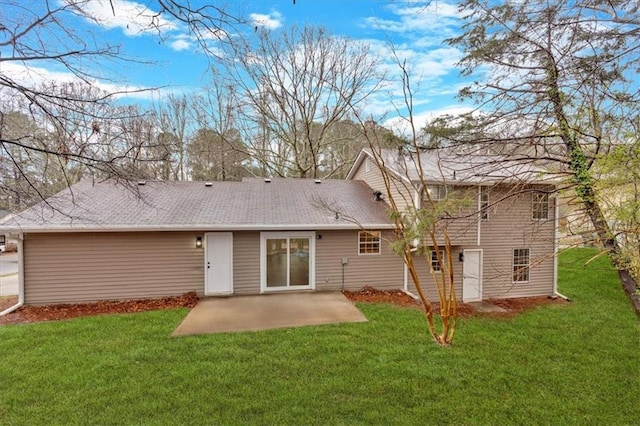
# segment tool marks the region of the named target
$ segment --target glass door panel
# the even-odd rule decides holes
[[[288,278],[287,274],[288,270],[288,239],[266,239],[266,283],[267,287],[283,287],[287,286]]]
[[[289,272],[289,286],[309,286],[309,238],[291,238],[290,243]]]

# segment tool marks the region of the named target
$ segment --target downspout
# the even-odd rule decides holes
[[[25,237],[21,233],[18,238],[18,303],[6,309],[0,313],[0,317],[13,312],[19,308],[24,305],[24,263],[23,238]]]
[[[553,297],[559,297],[568,301],[571,301],[568,297],[563,295],[557,291],[558,271],[558,262],[559,242],[558,238],[559,222],[559,206],[558,199],[557,195],[554,199],[554,233],[553,238],[554,244],[553,263],[554,261],[553,270]]]
[[[419,296],[415,295],[408,290],[408,269],[406,264],[403,260],[403,270],[404,274],[403,279],[403,292],[416,300],[419,300]],[[415,247],[410,250],[412,254],[413,253],[416,252],[419,248]]]
[[[413,298],[419,301],[419,297],[408,291],[408,269],[406,264],[403,260],[403,292]],[[420,208],[420,201],[421,203],[420,195],[422,188],[421,184],[414,192],[414,197],[413,202],[416,209]],[[411,253],[415,253],[418,249],[418,241],[415,242],[415,247],[409,250]]]
[[[477,221],[477,243],[476,241],[477,246],[481,246],[481,231],[482,215],[483,213],[481,209],[482,190],[482,186],[478,184],[477,203],[478,216]]]

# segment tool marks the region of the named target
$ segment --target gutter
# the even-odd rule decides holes
[[[209,232],[220,231],[281,231],[304,230],[322,231],[343,230],[355,230],[370,229],[391,230],[395,228],[395,225],[388,223],[369,223],[363,224],[343,223],[334,225],[328,224],[271,224],[231,225],[209,224],[179,225],[152,225],[148,226],[132,225],[94,226],[87,226],[83,225],[73,226],[25,227],[7,227],[10,232],[31,233],[86,232],[153,232],[176,231],[205,231]]]
[[[0,313],[0,317],[13,312],[24,305],[24,267],[23,234],[20,234],[18,238],[18,303],[6,309]]]

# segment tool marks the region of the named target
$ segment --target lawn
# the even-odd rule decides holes
[[[462,318],[453,348],[441,348],[428,341],[420,311],[384,305],[359,305],[370,322],[245,333],[171,338],[170,334],[188,312],[184,309],[77,319],[58,322],[0,327],[0,424],[350,424],[600,424],[613,425],[638,424],[640,417],[640,325],[617,281],[617,275],[603,257],[585,268],[581,265],[593,252],[587,249],[574,249],[560,256],[560,291],[572,299],[572,304],[543,306],[512,319]]]

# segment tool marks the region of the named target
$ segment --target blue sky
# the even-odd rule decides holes
[[[309,24],[325,26],[332,34],[367,42],[384,58],[390,58],[388,42],[392,42],[399,55],[409,63],[415,89],[416,114],[419,122],[444,112],[453,113],[470,110],[469,105],[459,104],[455,96],[461,84],[455,64],[461,56],[461,52],[442,43],[442,39],[459,34],[461,24],[455,2],[441,1],[432,2],[397,0],[296,0],[294,5],[292,0],[266,0],[262,1],[233,1],[228,11],[242,13],[255,26],[260,26],[276,31],[287,26]],[[138,61],[104,67],[88,63],[96,75],[95,84],[106,89],[164,87],[163,92],[189,92],[205,85],[209,78],[207,72],[210,63],[184,25],[165,16],[160,19],[161,33],[148,30],[150,16],[159,9],[154,0],[112,0],[115,11],[115,16],[109,0],[89,0],[84,8],[94,19],[90,20],[77,16],[67,16],[64,23],[83,37],[95,36],[98,42],[119,45],[121,53]],[[66,80],[73,78],[63,70],[44,62],[29,63],[31,80],[44,79]],[[394,115],[388,97],[371,100],[370,109],[376,116],[390,110],[387,120]],[[127,98],[127,102],[149,103],[150,93]],[[19,72],[20,63],[5,67],[4,72]],[[393,74],[398,69],[389,62],[385,64]],[[57,5],[63,4],[65,0],[50,0]],[[199,0],[192,0],[192,5],[197,5]],[[33,4],[45,3],[37,0]]]

